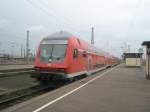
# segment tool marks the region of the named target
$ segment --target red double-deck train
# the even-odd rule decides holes
[[[96,48],[92,45],[74,36],[69,33],[62,31],[60,31],[44,38],[40,43],[35,59],[34,66],[36,73],[32,74],[32,77],[36,78],[39,80],[58,79],[70,79],[76,76],[82,75],[83,74],[87,74],[87,75],[99,70],[105,67],[109,67],[118,63],[118,59],[101,50]]]

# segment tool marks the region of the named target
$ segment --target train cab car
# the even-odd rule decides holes
[[[108,60],[105,58],[105,54],[93,46],[89,44],[84,41],[77,38],[71,34],[63,31],[60,31],[44,38],[43,39],[40,43],[36,56],[34,63],[35,73],[31,75],[33,77],[39,80],[56,79],[65,79],[72,78],[79,75],[86,74],[90,73],[90,71],[95,70],[102,67],[106,66]]]

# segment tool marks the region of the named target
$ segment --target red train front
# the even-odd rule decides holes
[[[66,79],[74,77],[79,75],[91,73],[93,71],[102,67],[106,66],[108,59],[109,61],[109,66],[114,63],[111,63],[110,58],[105,57],[105,53],[97,49],[93,46],[81,40],[66,32],[61,31],[51,35],[43,39],[40,44],[36,56],[34,64],[34,69],[35,67],[36,73],[31,76],[40,80],[59,79]]]

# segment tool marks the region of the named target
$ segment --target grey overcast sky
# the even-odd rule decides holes
[[[20,44],[25,46],[26,38],[26,30],[30,30],[30,48],[33,53],[36,49],[38,44],[42,37],[58,31],[63,30],[67,31],[77,36],[80,38],[90,42],[91,30],[91,26],[94,26],[95,30],[95,46],[108,51],[115,55],[119,56],[123,50],[120,48],[130,45],[131,52],[136,52],[143,40],[150,40],[150,0],[0,0],[0,52],[19,54],[20,52]]]

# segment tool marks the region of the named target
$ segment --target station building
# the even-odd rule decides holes
[[[124,53],[123,55],[124,61],[126,66],[135,67],[140,67],[142,64],[142,57],[143,53]]]

